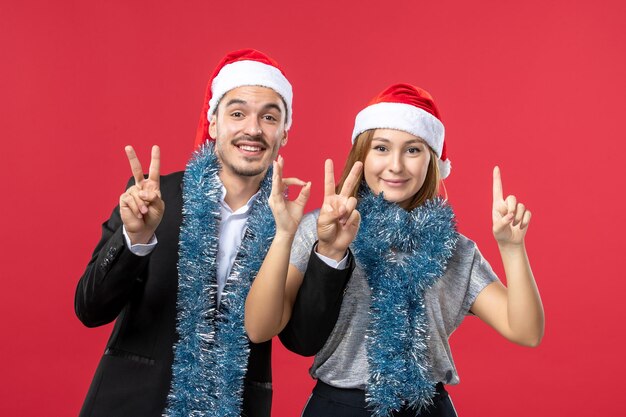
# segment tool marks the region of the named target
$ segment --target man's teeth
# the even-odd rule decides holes
[[[239,148],[243,150],[252,152],[256,152],[261,150],[261,148],[259,147],[252,146],[240,145]]]

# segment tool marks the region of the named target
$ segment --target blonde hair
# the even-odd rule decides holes
[[[428,146],[429,151],[431,156],[424,183],[418,191],[412,198],[407,208],[408,212],[409,211],[425,203],[424,202],[437,196],[439,192],[440,174],[437,162],[438,158],[437,154]],[[371,149],[371,143],[375,129],[370,129],[358,135],[354,142],[347,159],[339,182],[336,187],[336,193],[341,189],[351,169],[355,162],[360,161],[364,163],[368,153]],[[362,184],[364,175],[362,170],[358,179],[358,184]],[[351,195],[358,198],[358,186],[356,186]]]

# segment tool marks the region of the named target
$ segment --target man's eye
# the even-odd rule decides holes
[[[232,111],[231,116],[237,118],[243,117],[243,113],[238,111],[234,112],[233,113]]]
[[[277,121],[277,118],[272,115],[265,115],[264,118],[265,120],[275,122],[273,121]]]

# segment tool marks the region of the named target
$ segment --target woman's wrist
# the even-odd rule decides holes
[[[274,242],[279,243],[285,243],[291,245],[295,237],[295,233],[277,230],[275,234],[274,241]]]
[[[500,253],[507,256],[522,254],[525,252],[525,245],[523,240],[520,242],[497,242]]]

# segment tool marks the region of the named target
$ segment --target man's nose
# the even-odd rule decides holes
[[[258,119],[255,117],[249,117],[246,124],[245,129],[245,133],[250,136],[258,136],[262,134],[263,132],[259,123]]]

